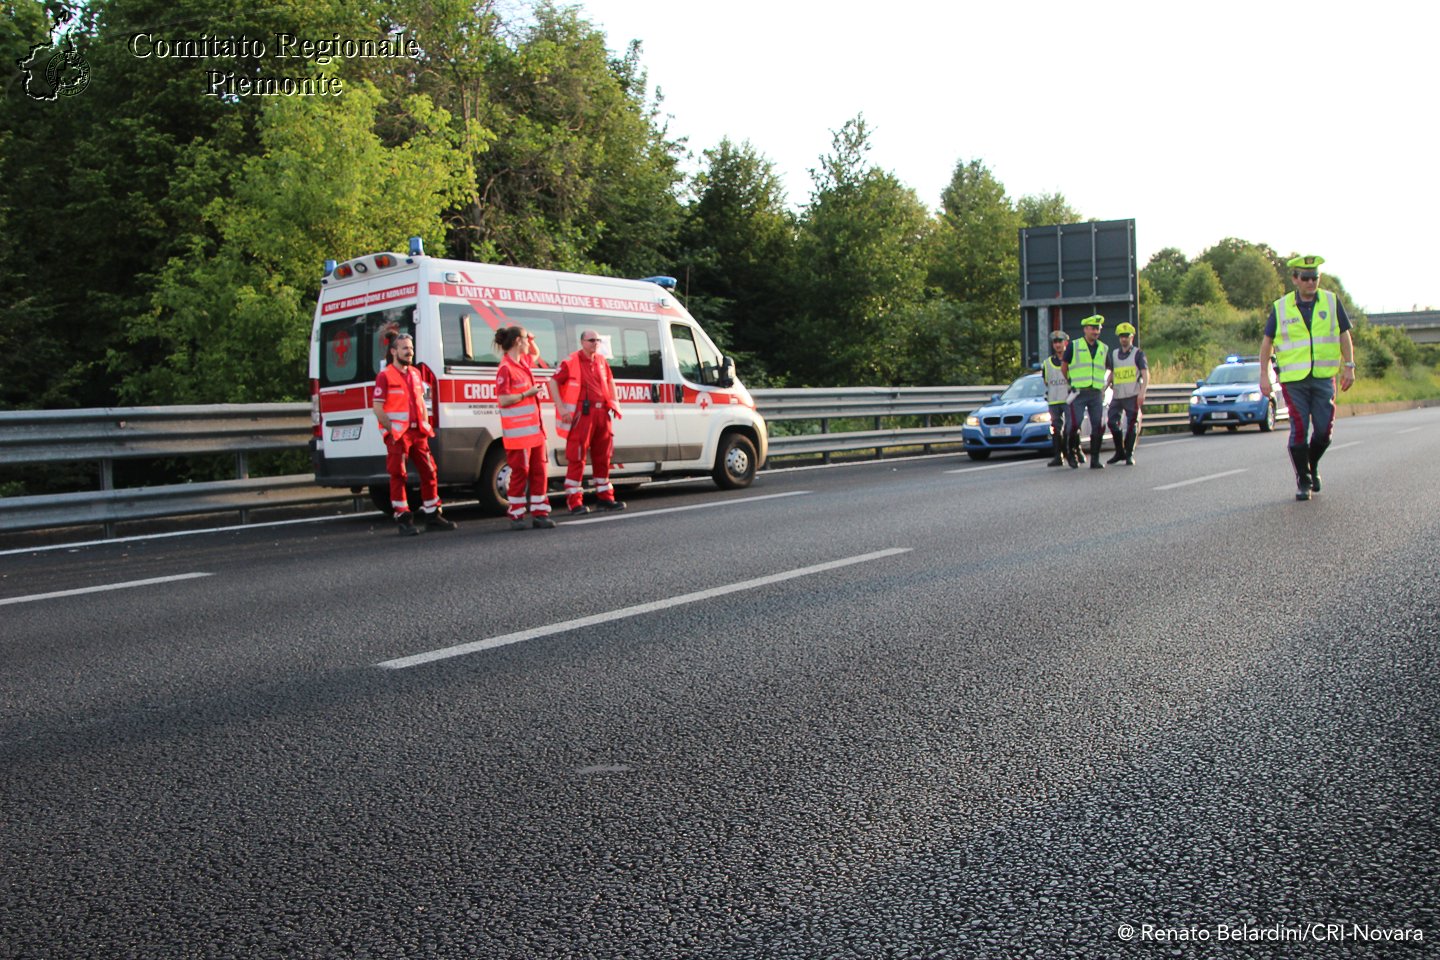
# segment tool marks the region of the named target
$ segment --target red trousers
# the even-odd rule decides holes
[[[510,470],[508,489],[508,515],[512,520],[523,518],[527,507],[527,493],[529,510],[535,518],[548,516],[551,509],[547,493],[548,484],[546,448],[543,443],[527,449],[506,449],[506,455]]]
[[[392,507],[396,515],[409,511],[406,480],[407,472],[406,463],[407,459],[414,464],[421,480],[421,491],[424,512],[433,514],[441,505],[438,490],[438,481],[436,467],[428,445],[428,438],[420,429],[410,429],[397,438],[387,433],[385,440],[387,449],[386,466],[389,475]]]
[[[567,465],[565,487],[568,507],[575,508],[583,502],[582,480],[587,454],[591,460],[592,474],[598,499],[614,501],[613,487],[608,481],[614,442],[609,410],[596,407],[589,413],[577,414],[567,439],[566,450]]]

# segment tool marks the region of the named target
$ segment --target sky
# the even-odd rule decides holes
[[[617,53],[639,39],[642,63],[673,137],[684,137],[696,158],[724,138],[748,143],[774,164],[796,209],[810,200],[813,171],[845,122],[862,114],[871,136],[870,162],[895,175],[934,210],[958,163],[980,160],[1014,198],[1059,192],[1084,219],[1136,219],[1138,267],[1160,248],[1175,247],[1191,259],[1228,236],[1269,245],[1281,255],[1319,253],[1359,305],[1371,314],[1440,306],[1440,200],[1434,186],[1440,163],[1440,75],[1434,64],[1440,5],[1382,0],[1356,3],[1211,0],[1203,5],[1102,0],[1090,3],[804,0],[573,0]]]

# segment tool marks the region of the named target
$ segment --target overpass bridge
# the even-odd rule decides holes
[[[1419,344],[1440,343],[1440,310],[1423,310],[1417,311],[1368,314],[1368,320],[1372,323],[1402,328],[1414,342]]]

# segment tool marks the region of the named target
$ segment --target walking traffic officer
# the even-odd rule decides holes
[[[392,339],[387,349],[387,362],[377,377],[373,392],[372,410],[377,417],[386,446],[386,466],[389,477],[392,509],[401,535],[417,535],[408,501],[406,459],[414,464],[420,477],[423,508],[427,530],[455,530],[457,525],[442,515],[435,464],[428,445],[428,438],[435,435],[425,408],[423,380],[414,365],[415,344],[412,335],[400,333]]]
[[[557,432],[566,439],[566,478],[564,484],[569,512],[577,515],[589,512],[583,503],[582,479],[587,453],[590,457],[598,507],[605,510],[624,510],[625,504],[616,500],[609,478],[614,441],[610,418],[621,419],[612,373],[605,357],[598,350],[601,338],[595,330],[586,330],[581,333],[581,347],[564,361],[552,381],[559,391],[557,402]]]
[[[1271,359],[1273,355],[1290,418],[1289,454],[1296,478],[1296,500],[1308,500],[1322,489],[1317,465],[1330,444],[1334,417],[1335,377],[1339,373],[1341,390],[1348,390],[1355,381],[1355,363],[1350,321],[1336,293],[1318,288],[1322,257],[1307,254],[1287,261],[1296,289],[1273,303],[1266,324],[1260,352],[1260,393],[1265,397],[1271,391]]]
[[[1093,315],[1081,321],[1083,338],[1070,343],[1065,352],[1063,369],[1075,394],[1069,403],[1068,418],[1068,431],[1073,447],[1078,447],[1080,443],[1079,433],[1081,421],[1088,413],[1090,423],[1090,468],[1103,469],[1104,465],[1099,458],[1104,429],[1103,414],[1105,389],[1108,377],[1107,364],[1108,347],[1098,339],[1104,323],[1103,315]],[[1075,450],[1071,449],[1067,451],[1067,460],[1071,468],[1078,467]]]
[[[1112,397],[1108,415],[1109,426],[1115,447],[1115,453],[1107,462],[1134,465],[1134,447],[1137,439],[1146,389],[1149,381],[1148,364],[1143,351],[1133,345],[1135,327],[1128,322],[1122,322],[1115,328],[1120,347],[1107,355],[1106,364],[1111,373]],[[1125,431],[1120,430],[1122,413],[1125,420]]]
[[[1045,385],[1050,418],[1053,455],[1047,466],[1055,467],[1062,465],[1067,443],[1066,422],[1065,415],[1070,386],[1063,369],[1065,349],[1069,341],[1069,335],[1062,330],[1054,330],[1051,335],[1052,354],[1042,362],[1042,374]]]
[[[546,441],[538,396],[542,389],[533,377],[533,368],[540,353],[533,336],[519,326],[506,326],[497,330],[493,343],[503,354],[496,378],[496,391],[500,412],[502,440],[510,470],[507,513],[513,529],[524,529],[527,503],[534,528],[554,528],[547,491],[548,483]]]

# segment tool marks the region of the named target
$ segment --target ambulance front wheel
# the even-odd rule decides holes
[[[723,438],[712,475],[715,482],[721,489],[736,489],[748,487],[753,481],[757,466],[757,457],[755,447],[749,438],[739,433],[730,433]]]
[[[508,489],[510,474],[510,467],[502,445],[498,442],[492,445],[485,458],[481,473],[476,484],[476,495],[484,512],[491,515],[500,515],[505,513],[508,507]]]

